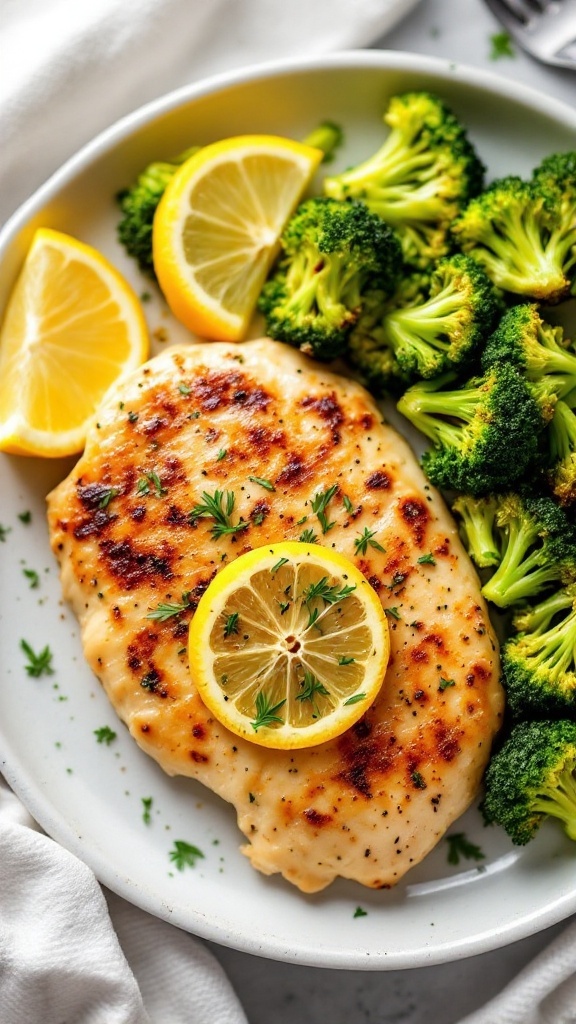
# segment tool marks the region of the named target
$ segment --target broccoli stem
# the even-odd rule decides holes
[[[554,782],[547,786],[543,786],[539,795],[533,801],[533,811],[553,816],[563,821],[568,838],[576,841],[576,781],[573,770],[573,766],[567,766],[554,778]]]
[[[554,616],[559,613],[573,606],[574,600],[570,594],[563,590],[559,590],[536,605],[517,613],[514,617],[514,626],[518,632],[526,632],[536,635],[541,635],[547,631]]]
[[[315,129],[303,140],[305,145],[321,150],[325,154],[321,162],[324,164],[331,162],[334,157],[336,149],[342,144],[343,138],[343,133],[341,128],[333,122],[326,121],[322,123]]]
[[[427,344],[440,352],[446,352],[452,345],[444,330],[440,330],[440,323],[459,313],[462,308],[462,294],[450,283],[438,295],[415,307],[406,307],[395,310],[387,315],[384,322],[386,333],[390,343],[394,350],[401,346],[411,348],[425,356]]]
[[[484,395],[482,387],[473,387],[450,392],[435,389],[441,388],[444,383],[452,382],[456,377],[452,372],[429,382],[424,381],[406,391],[398,403],[397,408],[405,416],[438,447],[459,447],[461,436],[461,424],[471,422]],[[450,422],[449,417],[459,422]]]
[[[545,632],[540,632],[533,634],[528,634],[519,641],[523,655],[529,663],[532,672],[536,672],[539,668],[544,667],[549,675],[553,684],[558,683],[563,674],[567,672],[574,659],[574,613],[571,613],[562,621]]]
[[[460,516],[463,538],[470,556],[479,568],[496,567],[500,561],[500,555],[494,535],[495,514],[497,505],[495,499],[477,499],[463,495],[456,500],[452,507],[454,512]]]
[[[546,290],[562,292],[565,287],[566,279],[562,256],[557,239],[552,245],[552,236],[544,246],[535,218],[524,210],[514,207],[502,213],[503,224],[496,229],[489,219],[479,227],[477,241],[487,247],[481,254],[481,262],[497,285],[519,294],[526,294],[526,280],[545,282]]]
[[[557,579],[558,571],[554,565],[540,565],[540,549],[527,554],[539,537],[537,525],[511,519],[509,523],[505,549],[498,569],[482,590],[484,597],[500,606],[508,606],[532,596],[548,583]]]

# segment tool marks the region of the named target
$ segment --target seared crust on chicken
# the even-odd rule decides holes
[[[136,742],[170,774],[194,777],[236,806],[239,826],[249,841],[244,850],[254,866],[267,875],[278,872],[305,892],[318,891],[340,875],[374,888],[391,886],[429,852],[476,795],[503,709],[497,646],[477,578],[441,498],[427,483],[408,444],[387,424],[366,390],[287,347],[265,339],[238,346],[211,342],[170,349],[116,385],[105,401],[78,465],[48,498],[51,541],[60,565],[64,593],[80,620],[86,658]],[[359,722],[341,737],[317,747],[285,752],[259,747],[230,734],[205,708],[189,675],[186,649],[188,625],[199,599],[222,564],[249,549],[283,539],[297,540],[307,528],[355,562],[376,589],[389,616],[392,655],[380,696]],[[233,520],[250,523],[240,531],[213,540],[211,520],[189,518],[201,495],[218,490],[235,493]],[[336,484],[339,488],[329,503],[326,533],[311,507],[313,497]],[[147,617],[162,603],[184,607],[163,621]],[[367,529],[379,547],[355,543]],[[273,491],[250,478],[271,481]]]

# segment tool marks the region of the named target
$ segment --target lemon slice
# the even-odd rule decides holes
[[[234,733],[262,746],[289,749],[320,744],[342,733],[363,715],[381,689],[389,657],[389,633],[381,602],[367,580],[349,560],[330,549],[311,544],[284,542],[255,549],[231,562],[214,578],[200,601],[190,627],[189,648],[190,669],[201,698],[219,721]]]
[[[0,335],[0,450],[16,454],[58,457],[82,451],[89,422],[104,393],[122,372],[137,368],[148,356],[148,336],[145,321],[135,294],[114,267],[96,250],[63,233],[43,228],[36,231],[23,268],[10,297]]]
[[[278,250],[280,235],[324,155],[321,150],[282,137],[254,135],[229,138],[202,148],[180,167],[169,183],[156,211],[153,227],[153,256],[155,272],[167,302],[175,316],[192,331],[208,339],[235,341],[244,337],[262,286]]]

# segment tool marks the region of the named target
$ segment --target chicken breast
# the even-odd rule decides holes
[[[441,498],[427,482],[406,442],[388,426],[368,393],[356,383],[332,373],[288,347],[263,339],[238,346],[211,342],[170,349],[115,386],[99,413],[80,462],[48,498],[51,541],[61,567],[62,591],[80,619],[85,656],[137,743],[171,775],[193,776],[235,806],[251,864],[266,874],[279,873],[305,892],[317,892],[339,875],[373,888],[391,886],[428,853],[477,792],[503,708],[497,645],[474,571]],[[307,527],[356,563],[380,596],[389,614],[392,653],[381,695],[360,721],[341,737],[317,747],[284,752],[264,748],[233,736],[210,714],[199,697],[189,673],[186,648],[189,621],[201,596],[224,562],[251,548],[283,539],[297,539]],[[210,519],[191,520],[189,514],[204,492],[233,491],[236,515],[251,524],[238,534],[212,539]],[[328,509],[332,527],[324,534],[310,504],[315,494],[339,485]],[[186,606],[162,622],[146,617],[162,603]],[[379,542],[356,554],[356,541],[366,528]],[[251,478],[272,481],[273,492]]]

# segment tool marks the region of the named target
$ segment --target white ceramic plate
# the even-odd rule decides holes
[[[44,495],[72,467],[72,461],[54,463],[0,456],[0,522],[10,530],[0,548],[0,715],[1,769],[30,811],[50,835],[89,864],[103,883],[140,907],[206,938],[263,956],[326,967],[380,969],[418,966],[450,960],[495,948],[556,923],[576,910],[575,847],[551,824],[526,849],[513,848],[499,829],[485,829],[475,807],[451,831],[464,831],[486,854],[479,868],[472,860],[449,866],[445,841],[393,891],[374,892],[342,881],[320,894],[307,898],[282,881],[257,875],[237,850],[241,841],[233,810],[193,781],[169,778],[132,743],[84,662],[75,619],[63,604],[44,517]],[[301,138],[323,118],[335,120],[345,127],[346,144],[335,169],[371,153],[382,137],[381,116],[388,96],[399,90],[431,88],[445,98],[466,123],[491,176],[527,172],[548,152],[575,147],[576,113],[546,97],[481,72],[411,55],[364,52],[237,73],[182,90],[142,109],[99,137],[62,168],[14,217],[0,237],[1,309],[36,226],[42,225],[64,230],[101,248],[141,291],[150,289],[123,254],[115,238],[117,211],[113,197],[149,160],[178,152],[187,146],[242,132],[271,132]],[[54,653],[55,676],[32,679],[25,674],[21,637],[38,649],[49,643]],[[195,868],[173,872],[168,853],[178,838],[198,846],[205,855]],[[157,297],[145,306],[152,331],[165,327],[171,343],[186,339]],[[107,724],[119,734],[111,745],[98,744],[93,731]],[[41,587],[31,590],[22,570],[30,567],[41,574]],[[150,824],[144,824],[142,797],[153,799]],[[18,515],[31,510],[32,524],[23,524]],[[358,905],[368,914],[353,917]]]

